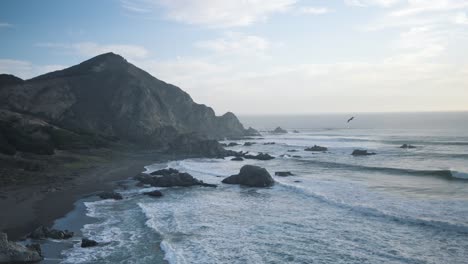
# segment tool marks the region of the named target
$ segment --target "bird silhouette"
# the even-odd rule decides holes
[[[348,123],[354,119],[354,116],[350,118],[347,120],[347,124]]]

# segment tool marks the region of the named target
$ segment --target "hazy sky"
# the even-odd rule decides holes
[[[118,53],[156,77],[179,86],[192,95],[195,101],[212,106],[219,115],[228,110],[240,114],[342,112],[468,110],[468,0],[246,0],[82,0],[78,1],[46,0],[41,1],[1,0],[0,5],[0,72],[14,74],[26,79],[49,71],[68,67],[98,54],[110,51]]]

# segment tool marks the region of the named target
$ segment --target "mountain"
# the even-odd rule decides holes
[[[50,125],[76,134],[96,135],[130,142],[147,146],[161,146],[181,134],[192,133],[208,139],[216,139],[247,136],[251,134],[251,130],[246,130],[234,114],[229,112],[221,116],[216,116],[212,108],[202,104],[195,103],[189,95],[179,88],[158,79],[128,62],[122,57],[113,53],[106,53],[66,69],[45,74],[26,81],[2,76],[0,80],[0,84],[8,83],[0,88],[0,108],[8,111],[38,118]]]
[[[19,84],[23,82],[23,80],[13,75],[7,74],[0,74],[0,89],[3,87]]]

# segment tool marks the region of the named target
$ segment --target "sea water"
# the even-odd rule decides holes
[[[268,130],[280,125],[291,132],[281,135],[264,132],[262,138],[236,141],[241,144],[247,141],[257,143],[251,146],[236,146],[229,149],[254,153],[265,152],[276,158],[268,161],[246,160],[241,162],[224,159],[190,159],[165,163],[148,164],[146,173],[163,168],[176,168],[208,183],[218,184],[217,188],[201,187],[179,188],[150,188],[133,187],[120,191],[125,199],[117,201],[105,200],[83,202],[86,214],[95,220],[81,227],[82,235],[104,244],[93,248],[81,248],[78,244],[62,252],[62,263],[312,263],[468,263],[468,135],[466,127],[468,114],[447,114],[451,125],[421,122],[421,118],[430,120],[429,113],[419,117],[400,115],[401,123],[395,115],[362,117],[366,120],[347,123],[345,116],[328,116],[331,122],[320,127],[317,116],[301,117],[295,122],[286,117],[245,117],[242,122]],[[271,188],[252,188],[222,184],[222,179],[237,172],[245,164],[257,165],[267,169],[277,182]],[[356,157],[350,155],[354,149],[365,149],[378,153],[374,156]],[[329,148],[327,152],[310,152],[303,150],[315,144]],[[142,192],[159,189],[165,194],[160,198],[147,197]],[[390,118],[393,122],[372,126],[372,119]],[[273,176],[275,171],[291,171],[295,176],[283,177]],[[415,145],[415,149],[400,149],[404,143]],[[420,122],[419,127],[411,127],[415,122]],[[273,141],[275,145],[263,145]],[[442,117],[438,122],[447,122]],[[291,133],[296,128],[299,133]]]

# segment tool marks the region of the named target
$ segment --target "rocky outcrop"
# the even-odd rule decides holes
[[[376,155],[376,153],[372,152],[368,152],[368,150],[361,150],[357,149],[353,151],[351,155],[356,156],[365,156]]]
[[[176,187],[174,186],[186,187],[195,186],[216,187],[216,185],[204,183],[204,182],[195,178],[191,175],[174,169],[163,169],[165,170],[154,171],[151,175],[142,173],[136,176],[135,175],[135,179],[145,184],[148,184],[155,187]]]
[[[40,250],[40,246],[36,244],[34,245],[26,246],[26,247],[15,243],[8,240],[7,234],[4,233],[0,233],[0,263],[27,263],[38,262],[43,259]]]
[[[246,131],[246,136],[261,136],[261,134],[255,129],[251,127],[249,127]]]
[[[311,147],[304,149],[305,151],[320,152],[327,151],[328,149],[328,148],[316,145],[312,146],[314,147]]]
[[[70,231],[66,230],[62,230],[52,229],[42,226],[36,228],[33,232],[29,234],[29,238],[36,239],[45,239],[49,238],[56,239],[68,239],[72,237],[73,237],[74,233]]]
[[[250,159],[261,160],[265,161],[266,160],[270,160],[276,158],[266,153],[260,153],[256,155],[245,154],[242,156],[246,159]]]
[[[266,187],[271,186],[275,183],[273,179],[266,169],[257,166],[249,165],[244,165],[240,170],[239,174],[235,175],[226,178],[221,182],[228,184],[238,184],[247,186],[252,187]]]
[[[281,128],[282,127],[278,127],[276,128],[272,131],[270,132],[277,134],[283,134],[288,133],[288,131]]]
[[[153,190],[155,191],[146,192],[142,194],[153,197],[161,197],[163,196],[162,192],[158,190]]]
[[[101,199],[107,199],[122,200],[123,198],[123,196],[119,193],[113,191],[111,192],[103,192],[98,195]]]
[[[235,157],[230,160],[232,161],[241,161],[245,160],[241,157]]]
[[[294,176],[294,174],[289,171],[277,171],[276,173],[275,171],[275,176],[287,177],[288,176]]]
[[[235,153],[233,151],[225,150],[219,142],[215,140],[203,138],[197,135],[193,134],[183,134],[171,141],[168,145],[167,153],[172,154],[201,157],[214,157],[219,158],[233,155]]]
[[[204,105],[195,103],[187,93],[175,86],[157,79],[146,72],[129,63],[121,56],[111,53],[107,53],[95,57],[78,65],[59,71],[52,72],[26,81],[11,81],[0,89],[0,108],[41,118],[45,122],[78,134],[102,135],[106,137],[115,138],[149,147],[160,146],[172,140],[180,134],[191,133],[196,133],[210,139],[220,139],[232,137],[242,137],[250,134],[242,125],[234,114],[229,112],[221,116],[216,116],[214,110]]]
[[[407,149],[412,149],[417,148],[417,147],[410,144],[402,144],[404,145],[400,146],[400,148]]]
[[[83,248],[93,247],[98,245],[98,242],[90,239],[84,238],[83,238],[81,242],[81,245],[79,245]]]

